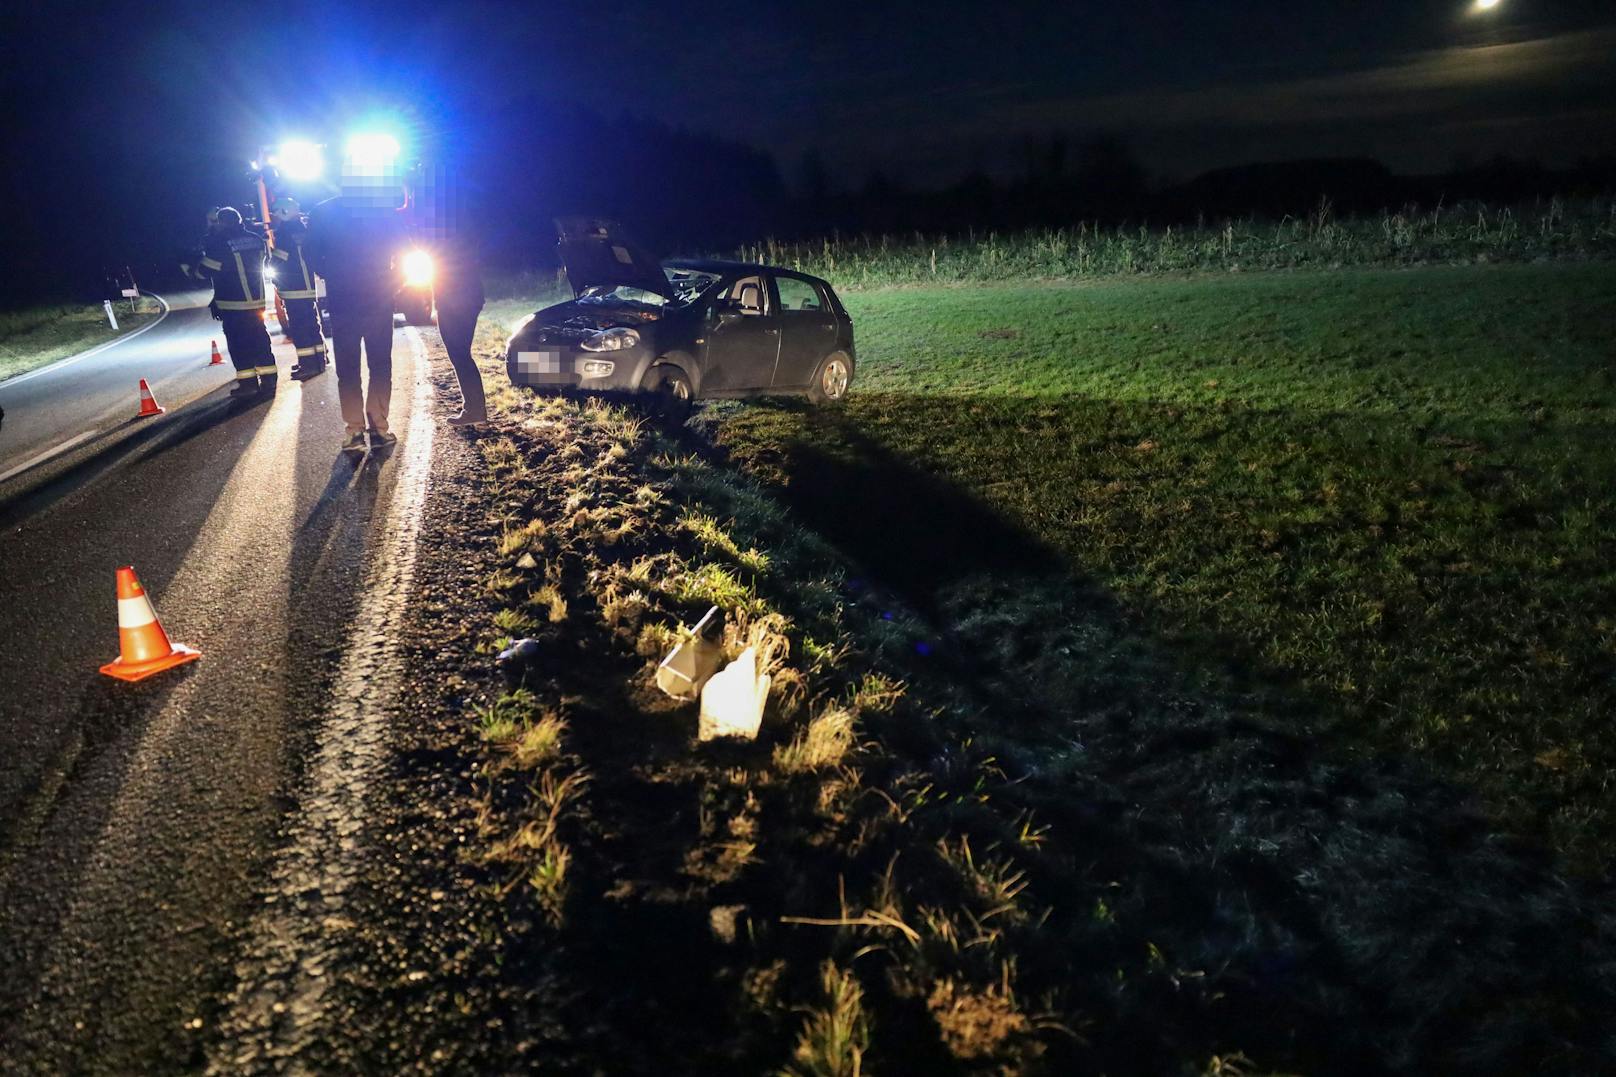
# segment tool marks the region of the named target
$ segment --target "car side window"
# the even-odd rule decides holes
[[[793,312],[799,311],[822,312],[827,309],[826,301],[820,289],[811,282],[793,277],[777,276],[776,281],[782,311]]]
[[[738,279],[721,288],[714,302],[714,311],[727,310],[750,315],[761,315],[766,313],[766,294],[761,276],[751,276]]]

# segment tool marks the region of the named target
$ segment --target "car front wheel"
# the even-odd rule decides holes
[[[654,409],[664,418],[675,424],[683,423],[689,416],[693,403],[694,396],[692,384],[687,374],[679,368],[670,364],[659,364],[651,368],[646,377],[646,386],[654,395]]]
[[[836,404],[844,400],[853,379],[854,366],[851,357],[841,352],[834,352],[824,358],[817,369],[809,391],[809,399],[816,404]]]

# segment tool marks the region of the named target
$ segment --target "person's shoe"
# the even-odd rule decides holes
[[[469,414],[463,410],[462,412],[448,418],[447,422],[452,426],[464,427],[482,424],[488,421],[487,411]]]
[[[325,372],[325,363],[300,363],[292,369],[291,374],[292,380],[305,381]]]
[[[370,447],[375,450],[395,445],[398,440],[397,435],[390,431],[370,431]]]
[[[237,399],[252,397],[256,397],[259,392],[257,380],[253,378],[237,379],[236,385],[229,394],[230,398]]]
[[[278,384],[278,374],[271,374],[267,375],[261,375],[259,381],[259,390],[262,395],[269,396],[273,396],[277,390]]]
[[[356,455],[361,455],[367,452],[369,447],[366,435],[362,432],[351,434],[341,446],[341,452]]]

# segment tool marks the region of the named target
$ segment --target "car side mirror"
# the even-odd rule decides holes
[[[716,323],[721,326],[730,325],[738,321],[743,317],[743,313],[738,304],[733,301],[721,301],[714,305],[713,312]]]

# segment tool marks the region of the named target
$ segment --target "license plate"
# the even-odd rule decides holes
[[[524,374],[557,374],[561,372],[561,353],[555,350],[541,350],[537,351],[519,351],[516,357],[517,372]]]

